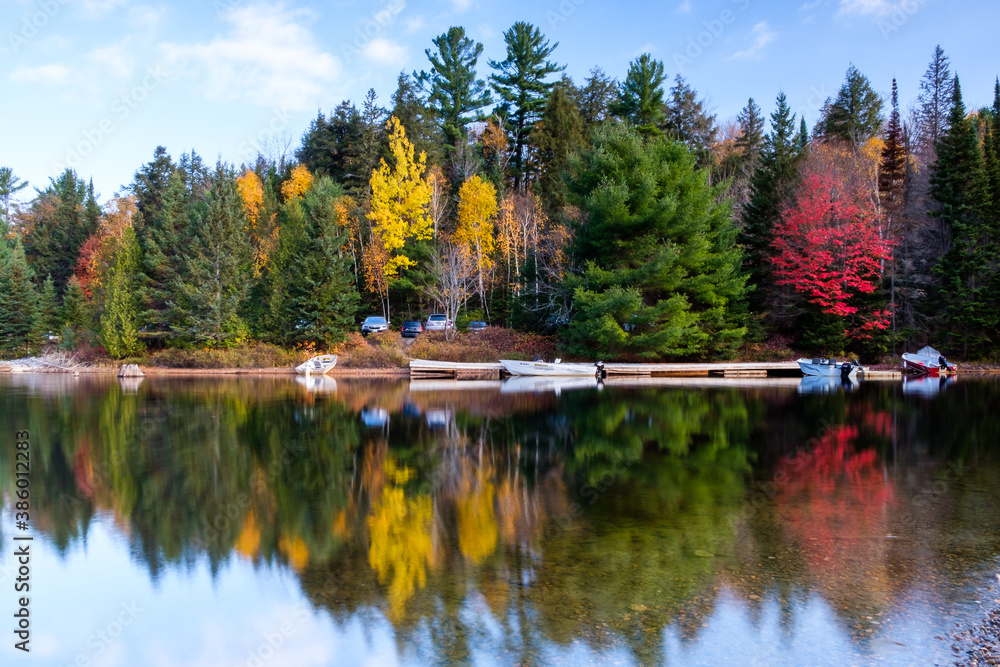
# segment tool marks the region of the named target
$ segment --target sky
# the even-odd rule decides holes
[[[483,79],[489,74],[488,60],[504,59],[503,33],[517,20],[533,23],[557,46],[552,56],[578,84],[596,65],[621,81],[631,60],[646,51],[664,62],[668,78],[683,74],[722,122],[735,116],[751,96],[770,114],[777,92],[784,90],[794,111],[812,126],[826,97],[835,95],[851,62],[887,97],[896,76],[904,112],[916,99],[919,83],[936,45],[940,44],[960,77],[967,107],[992,104],[994,80],[1000,69],[994,46],[1000,6],[995,0],[735,0],[643,2],[632,0],[407,0],[348,1],[178,0],[169,3],[143,0],[0,0],[0,162],[32,185],[21,193],[29,197],[68,167],[93,180],[102,202],[123,189],[160,144],[176,158],[193,149],[209,162],[219,159],[238,165],[284,145],[294,151],[311,120],[347,98],[359,104],[370,87],[388,107],[399,72],[427,69],[426,48],[451,25],[460,25],[485,48],[477,68]]]

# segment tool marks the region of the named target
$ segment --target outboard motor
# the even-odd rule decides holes
[[[852,364],[848,362],[844,362],[840,367],[841,371],[841,376],[842,382],[846,383],[850,383],[850,375],[853,368]]]
[[[606,372],[603,361],[595,362],[596,372],[596,377],[600,380],[606,377]]]
[[[942,354],[939,358],[939,365],[949,371],[953,370],[952,366],[949,365],[947,361]]]

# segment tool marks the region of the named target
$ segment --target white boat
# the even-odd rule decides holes
[[[312,374],[325,374],[335,367],[337,360],[337,355],[321,355],[312,358],[304,363],[296,367],[296,373],[305,375]]]
[[[543,393],[554,392],[558,397],[563,391],[581,389],[591,389],[599,387],[599,379],[594,375],[577,377],[573,376],[517,376],[506,379],[500,389],[502,394],[521,393]]]
[[[501,359],[500,363],[509,374],[519,376],[596,376],[602,369],[603,364],[599,362],[594,364],[582,363],[562,363],[559,358],[553,362],[505,360]]]
[[[947,362],[943,355],[935,349],[930,346],[925,346],[916,353],[907,353],[902,355],[904,370],[909,370],[922,375],[937,376],[942,372],[957,372],[957,367]]]
[[[811,359],[800,358],[796,361],[805,375],[818,376],[828,376],[828,377],[845,375],[850,376],[856,374],[862,367],[856,362],[838,362],[834,359],[819,358]]]

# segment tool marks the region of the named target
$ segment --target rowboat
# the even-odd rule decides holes
[[[916,354],[908,353],[902,355],[903,363],[903,368],[921,375],[927,375],[933,377],[939,376],[940,372],[957,372],[957,368],[954,364],[949,364],[942,354],[930,346],[926,346],[918,350]]]
[[[796,361],[805,375],[830,377],[835,376],[850,376],[856,374],[861,367],[859,363],[855,361],[847,362],[838,362],[834,359],[819,358],[813,359],[807,359],[801,358]]]
[[[325,374],[335,367],[337,360],[337,355],[321,355],[312,358],[295,368],[296,372],[303,375],[314,374]]]
[[[500,364],[509,374],[517,376],[595,376],[603,370],[603,362],[598,362],[594,364],[582,363],[563,363],[558,358],[554,362],[505,360],[501,359]]]

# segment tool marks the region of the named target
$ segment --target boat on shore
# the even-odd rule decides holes
[[[916,353],[907,353],[902,355],[904,371],[910,371],[920,375],[925,375],[936,377],[943,373],[957,373],[957,368],[954,364],[950,364],[940,352],[930,346],[925,346]]]
[[[855,375],[863,367],[856,361],[851,361],[839,362],[835,359],[819,358],[810,359],[800,358],[797,361],[804,375],[815,376],[836,377],[849,377]]]
[[[553,362],[505,360],[501,359],[500,363],[506,372],[515,376],[596,376],[603,373],[603,362],[597,362],[592,364],[584,363],[563,363],[558,358]]]
[[[325,374],[335,367],[338,358],[337,355],[320,355],[314,357],[300,365],[295,369],[298,374],[304,375],[315,374],[320,375]]]

